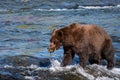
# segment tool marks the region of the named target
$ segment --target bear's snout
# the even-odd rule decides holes
[[[55,44],[51,43],[50,44],[48,48],[48,51],[51,53],[55,51],[56,49],[56,48]]]
[[[55,51],[57,49],[55,48],[48,48],[48,51],[51,53]]]

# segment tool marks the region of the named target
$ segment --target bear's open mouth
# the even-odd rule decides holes
[[[56,49],[57,48],[53,49],[49,49],[48,51],[51,53],[55,51]]]

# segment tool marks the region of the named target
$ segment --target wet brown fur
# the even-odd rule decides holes
[[[53,31],[53,33],[51,37],[51,42],[52,42],[56,39],[58,40],[58,44],[57,42],[56,45],[59,44],[58,47],[62,45],[64,50],[64,55],[63,60],[61,64],[61,66],[65,66],[74,58],[75,52],[79,57],[80,61],[80,65],[84,68],[86,65],[88,61],[92,64],[97,63],[95,64],[99,64],[101,59],[106,59],[108,63],[107,67],[108,69],[112,69],[114,65],[114,55],[113,50],[112,41],[108,34],[105,31],[105,30],[100,27],[99,27],[95,25],[86,25],[75,23],[73,23],[69,25],[55,31]]]

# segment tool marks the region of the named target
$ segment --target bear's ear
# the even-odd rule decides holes
[[[60,30],[58,30],[57,33],[58,36],[61,37],[63,36],[63,32]]]
[[[75,23],[70,24],[71,27],[75,27],[77,23],[73,22]]]
[[[53,32],[57,31],[57,29],[53,29]]]
[[[57,30],[58,29],[53,29],[53,32]]]
[[[53,29],[52,34],[56,31],[57,31],[57,29]]]

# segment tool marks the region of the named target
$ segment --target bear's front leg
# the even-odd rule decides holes
[[[70,63],[70,62],[74,57],[75,54],[72,49],[68,48],[65,47],[64,50],[64,55],[61,65],[61,67],[63,67]]]
[[[82,53],[80,53],[79,57],[80,63],[80,67],[81,65],[84,69],[86,66],[88,61],[89,55],[85,53],[80,54]]]

